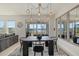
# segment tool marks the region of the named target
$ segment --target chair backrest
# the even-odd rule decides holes
[[[44,49],[44,47],[42,46],[34,46],[33,51],[36,52],[42,52]]]
[[[44,42],[38,41],[40,42],[33,42],[33,45],[36,46],[44,46]]]
[[[41,41],[37,42],[33,42],[34,48],[33,46],[33,51],[36,52],[42,52],[44,49],[44,42],[39,42]]]

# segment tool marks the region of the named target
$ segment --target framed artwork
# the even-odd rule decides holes
[[[22,22],[18,22],[17,26],[18,28],[22,28],[23,27],[23,23]]]

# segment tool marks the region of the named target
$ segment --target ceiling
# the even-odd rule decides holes
[[[0,15],[32,15],[30,14],[34,15],[38,15],[38,7],[37,9],[38,5],[37,3],[0,3]],[[41,15],[48,15],[49,14],[49,10],[51,9],[52,10],[52,14],[56,14],[60,12],[63,8],[71,6],[75,4],[76,3],[54,3],[50,4],[46,3],[42,3],[41,5],[42,9],[41,7],[40,10]],[[30,9],[31,10],[31,14],[26,10]],[[50,8],[50,7],[51,7],[52,8]]]

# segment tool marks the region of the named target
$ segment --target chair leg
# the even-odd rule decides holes
[[[20,53],[21,51],[21,46],[20,48]]]
[[[43,52],[41,52],[41,56],[43,56]]]
[[[56,44],[56,48],[57,52],[58,52],[57,41]]]
[[[20,51],[21,52],[23,48],[21,44]]]
[[[36,52],[34,52],[34,57],[36,54]]]

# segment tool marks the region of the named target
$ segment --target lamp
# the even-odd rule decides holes
[[[51,7],[52,5],[50,3],[49,10],[49,16],[52,16],[52,11]]]
[[[38,14],[39,17],[41,15],[39,11]]]
[[[42,15],[41,14],[40,12],[41,4],[42,3],[39,3],[38,6],[38,16]]]
[[[32,3],[30,7],[32,8],[26,10],[26,11],[29,15],[30,16],[30,20],[34,19],[32,17],[32,10],[39,10],[37,11],[37,15],[38,15],[40,19],[37,21],[40,21],[41,17],[40,17],[42,14],[41,9],[43,11],[49,9],[48,13],[49,17],[52,16],[53,12],[52,14],[52,4],[51,3],[49,4],[44,5],[40,3],[39,2],[38,6],[34,6]]]
[[[30,19],[32,22],[32,9],[31,7],[31,12]]]

